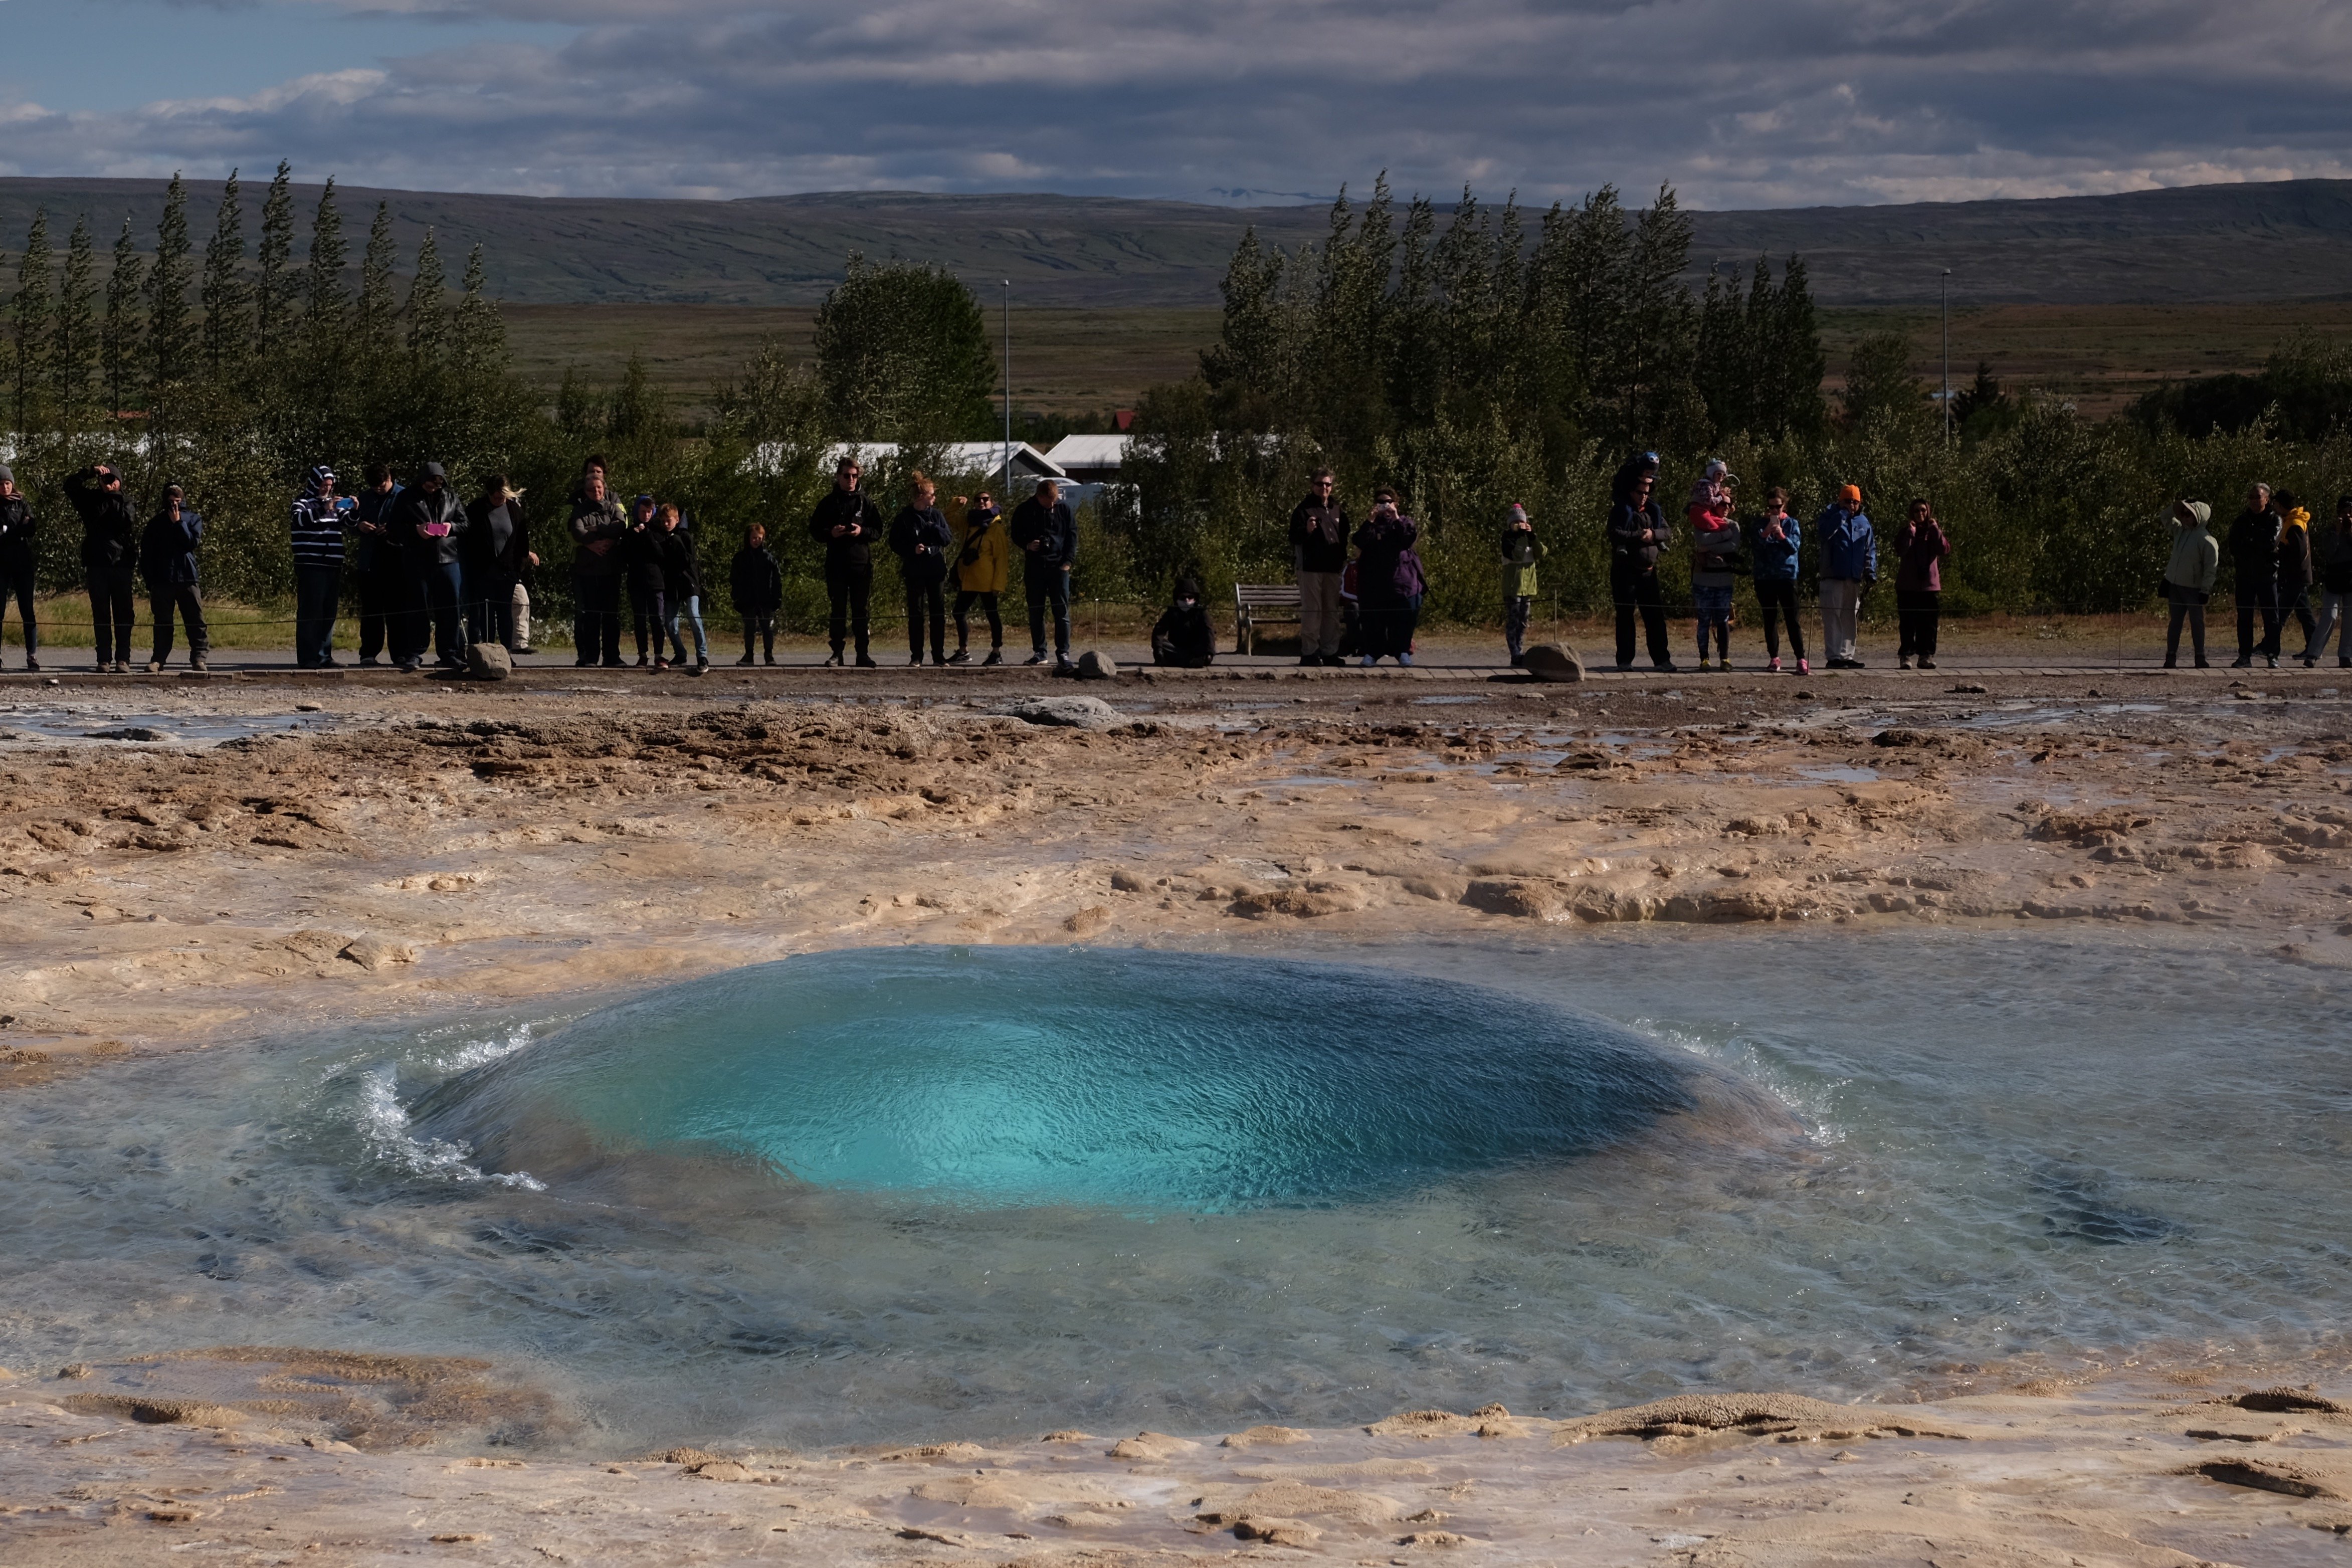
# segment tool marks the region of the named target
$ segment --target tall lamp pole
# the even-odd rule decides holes
[[[1009,279],[1003,281],[1003,309],[1002,312],[1003,352],[1004,412],[1003,486],[1005,504],[1010,507],[1014,481],[1011,468],[1012,431],[1012,400],[1009,318]]]
[[[1950,268],[1943,268],[1939,279],[1939,313],[1942,324],[1943,355],[1943,394],[1942,400],[1945,431],[1948,446],[1952,438],[1953,428],[1951,394],[1948,314],[1948,279],[1951,275]]]

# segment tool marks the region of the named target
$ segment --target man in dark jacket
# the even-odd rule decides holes
[[[1152,629],[1150,642],[1155,666],[1190,668],[1208,668],[1213,661],[1215,640],[1198,581],[1189,576],[1178,580],[1172,604]]]
[[[948,662],[944,646],[945,609],[943,589],[953,537],[947,521],[936,504],[936,486],[919,472],[912,477],[913,492],[908,504],[892,520],[887,543],[899,561],[906,595],[911,665],[922,664],[924,628],[929,626],[933,663],[942,667]]]
[[[1606,529],[1611,550],[1611,584],[1616,614],[1616,668],[1630,668],[1635,653],[1634,623],[1638,608],[1654,667],[1661,670],[1673,671],[1662,591],[1657,569],[1659,558],[1672,540],[1664,510],[1654,495],[1659,463],[1654,453],[1642,453],[1620,468],[1615,481],[1614,500]]]
[[[36,569],[34,551],[37,520],[25,498],[16,491],[12,468],[0,465],[0,625],[5,625],[6,604],[12,597],[17,605],[26,651],[26,669],[37,672],[38,627],[35,605]]]
[[[305,492],[292,501],[290,521],[292,554],[296,585],[295,662],[298,668],[333,668],[332,638],[340,606],[346,533],[356,502],[336,493],[337,475],[323,464],[309,469]],[[168,629],[158,624],[158,638],[168,638]]]
[[[1059,484],[1051,479],[1039,480],[1033,497],[1015,508],[1009,523],[1009,539],[1023,559],[1034,655],[1025,663],[1034,666],[1046,661],[1045,621],[1049,606],[1053,616],[1056,669],[1075,668],[1070,657],[1070,586],[1076,546],[1075,521],[1070,508],[1059,499]]]
[[[184,625],[189,643],[191,669],[204,672],[208,667],[208,630],[202,612],[197,552],[204,531],[204,519],[185,503],[182,486],[167,485],[162,508],[145,526],[141,541],[141,571],[148,585],[153,630],[153,653],[146,669],[156,673],[163,670],[173,649],[174,613]]]
[[[520,500],[504,473],[494,473],[485,482],[483,491],[467,510],[468,527],[461,538],[461,567],[467,594],[466,613],[468,638],[475,642],[494,642],[514,652],[522,651],[514,623],[514,589],[527,579],[540,559],[530,550],[528,524]]]
[[[709,669],[708,647],[700,604],[703,593],[695,533],[682,510],[675,504],[664,504],[657,512],[658,544],[663,568],[666,616],[664,626],[672,652],[672,663],[684,666],[687,653],[680,633],[681,618],[695,637],[694,675],[704,675]]]
[[[583,465],[581,481],[574,492],[568,529],[575,547],[572,563],[575,595],[575,666],[620,667],[620,595],[622,578],[621,542],[627,529],[626,512],[608,492],[606,466],[601,457],[591,457]]]
[[[395,664],[404,661],[403,638],[407,626],[409,578],[400,547],[388,530],[400,492],[386,464],[375,463],[366,468],[366,485],[353,500],[352,563],[360,604],[359,663],[373,667],[386,650]]]
[[[870,601],[873,571],[871,545],[884,534],[885,523],[878,506],[859,487],[863,468],[855,458],[845,456],[837,466],[835,486],[818,503],[808,524],[809,536],[825,548],[825,574],[829,601],[830,666],[844,665],[845,642],[854,637],[857,667],[875,668],[869,652]]]
[[[80,554],[92,609],[96,668],[100,671],[127,672],[130,658],[140,527],[134,504],[124,490],[121,471],[107,463],[81,468],[64,481],[65,493],[82,521],[84,535]]]
[[[441,668],[462,670],[467,663],[462,627],[463,581],[459,552],[469,522],[465,508],[449,486],[444,466],[428,462],[419,471],[416,484],[404,491],[394,515],[394,532],[417,584],[408,658],[400,668],[413,671],[422,658],[429,626]]]
[[[746,543],[732,558],[730,574],[730,595],[743,629],[744,653],[739,664],[746,667],[754,663],[754,637],[760,638],[766,665],[775,665],[773,650],[777,612],[782,605],[782,572],[767,546],[764,525],[755,522],[749,529]]]
[[[2252,631],[2258,611],[2264,627],[2260,648],[2271,668],[2276,668],[2281,631],[2277,593],[2281,519],[2271,508],[2271,487],[2257,482],[2249,492],[2246,508],[2231,525],[2223,549],[2234,569],[2240,652],[2231,668],[2250,668],[2257,647]]]
[[[1339,651],[1343,627],[1340,584],[1347,565],[1351,523],[1336,496],[1334,476],[1328,468],[1315,472],[1308,495],[1295,507],[1290,518],[1290,537],[1301,600],[1300,665],[1342,665]]]

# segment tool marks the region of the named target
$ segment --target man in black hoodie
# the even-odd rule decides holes
[[[134,504],[124,491],[121,475],[112,465],[101,463],[79,470],[67,479],[63,489],[85,527],[81,558],[92,609],[96,668],[123,674],[128,668],[132,629],[136,570],[141,527]]]
[[[1347,513],[1336,496],[1334,475],[1326,468],[1313,476],[1308,495],[1292,510],[1290,535],[1301,601],[1300,664],[1338,666],[1344,662],[1338,653],[1343,629],[1341,587],[1352,531]]]
[[[873,570],[871,544],[884,534],[885,522],[877,505],[858,487],[863,467],[853,458],[845,456],[837,465],[835,487],[815,507],[807,530],[812,538],[825,548],[825,575],[830,605],[829,634],[831,651],[828,666],[843,666],[845,642],[854,636],[856,667],[876,668],[869,652],[869,613]]]
[[[1045,618],[1049,606],[1054,617],[1055,662],[1058,670],[1075,668],[1070,658],[1070,585],[1076,545],[1075,521],[1070,507],[1059,499],[1059,484],[1051,479],[1039,480],[1034,497],[1016,507],[1009,522],[1009,540],[1024,560],[1025,593],[1033,646],[1030,666],[1044,663],[1046,658]]]
[[[24,497],[16,490],[12,468],[0,465],[0,623],[5,623],[6,603],[12,597],[17,605],[24,638],[26,670],[37,671],[38,630],[35,605],[36,576],[34,548],[37,521]]]
[[[2258,611],[2263,621],[2263,637],[2259,647],[2272,668],[2276,667],[2281,634],[2278,597],[2281,518],[2271,508],[2271,488],[2259,482],[2249,491],[2246,509],[2231,522],[2223,549],[2234,569],[2240,652],[2231,668],[2250,668],[2256,649],[2252,628]]]

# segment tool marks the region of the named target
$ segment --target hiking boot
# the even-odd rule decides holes
[[[209,670],[208,658],[205,653],[192,655],[190,668],[194,672],[205,673]]]

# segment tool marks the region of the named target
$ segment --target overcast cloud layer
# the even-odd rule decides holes
[[[0,174],[208,176],[292,157],[302,175],[377,185],[570,195],[743,195],[832,189],[1036,190],[1211,200],[1230,190],[1319,195],[1387,167],[1401,189],[1574,199],[1604,180],[1640,193],[1670,180],[1691,205],[1721,208],[2077,194],[2352,172],[2352,5],[2324,0],[902,0],[866,5],[747,6],[735,0],[389,0],[413,16],[414,52],[383,56],[385,3],[366,5],[365,45],[262,90],[207,98],[204,60],[189,60],[184,95],[138,105],[80,106],[45,87],[40,58],[0,51]],[[143,0],[74,1],[97,48],[137,52]],[[271,15],[230,5],[213,15],[225,48]],[[0,0],[0,45],[24,7],[68,0]]]

